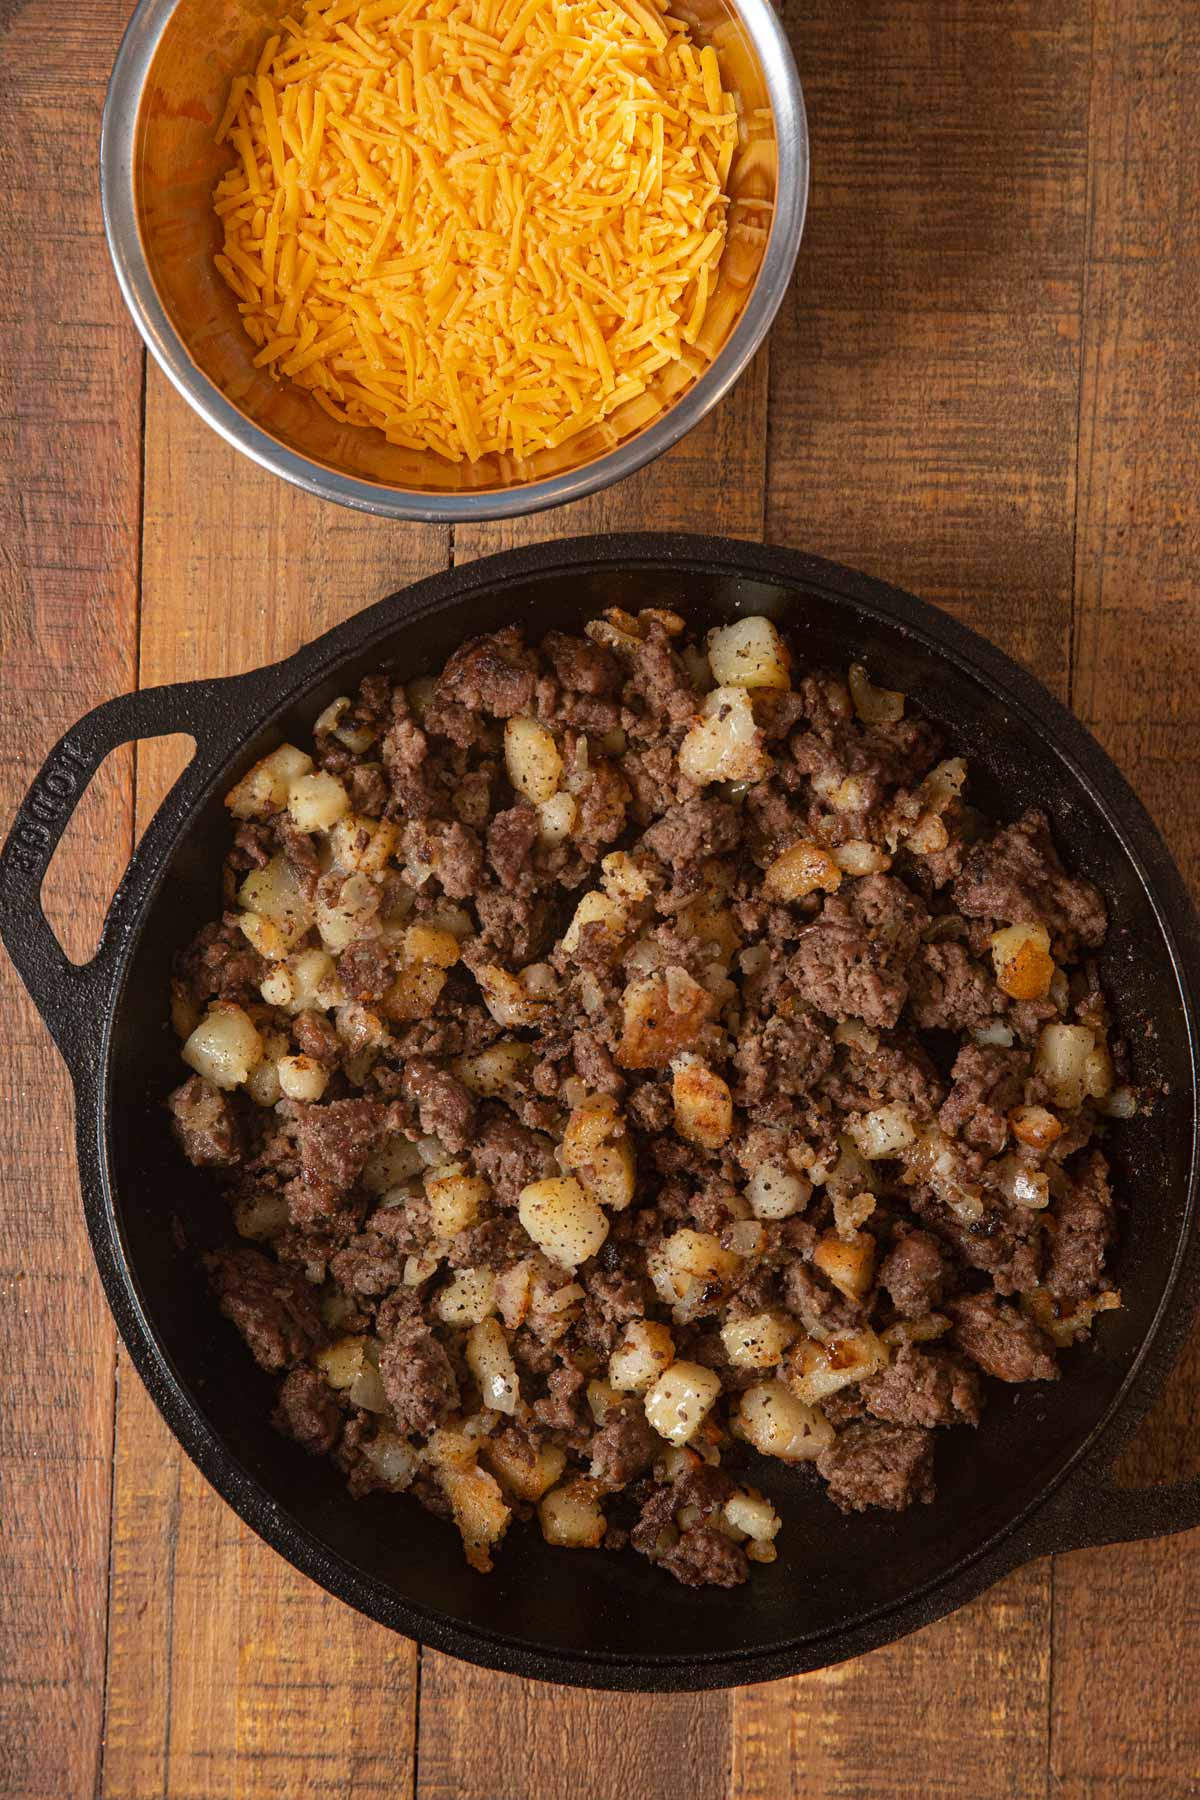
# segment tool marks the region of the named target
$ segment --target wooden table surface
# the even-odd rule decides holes
[[[529,538],[616,527],[690,526],[805,547],[892,579],[946,606],[998,641],[1069,702],[1124,766],[1192,879],[1200,873],[1199,521],[1195,451],[1200,419],[1200,4],[1186,0],[787,0],[812,121],[815,183],[798,273],[767,349],[718,414],[661,463],[597,499],[526,523],[456,531],[375,522],[303,497],[236,456],[193,417],[146,358],[119,299],[101,236],[96,167],[101,101],[128,0],[5,0],[0,182],[6,205],[2,362],[7,455],[0,474],[1,772],[5,816],[48,746],[89,705],[133,686],[238,670],[279,656],[369,601],[429,571]],[[290,1796],[438,1800],[879,1800],[919,1795],[984,1800],[1200,1795],[1200,1535],[1039,1562],[941,1624],[854,1664],[766,1687],[680,1699],[588,1696],[479,1672],[390,1635],[310,1586],[246,1530],[179,1453],[118,1346],[79,1219],[66,1075],[7,966],[0,974],[4,1032],[0,1281],[0,1794],[28,1800],[277,1800]],[[69,949],[84,955],[131,846],[188,747],[173,739],[114,754],[93,785],[50,875],[52,911]],[[1135,1483],[1200,1468],[1200,1343],[1128,1464]]]

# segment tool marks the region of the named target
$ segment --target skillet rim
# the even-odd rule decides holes
[[[588,537],[523,547],[433,575],[359,612],[283,660],[243,676],[189,684],[174,691],[193,713],[216,707],[218,732],[196,723],[204,748],[161,805],[130,864],[96,960],[109,978],[101,1037],[86,1057],[63,1046],[76,1083],[81,1182],[93,1249],[122,1338],[172,1432],[219,1493],[260,1536],[321,1586],[387,1626],[482,1666],[574,1685],[642,1691],[683,1691],[763,1680],[822,1667],[894,1640],[963,1604],[1011,1569],[1048,1550],[1139,1535],[1136,1491],[1105,1508],[1104,1470],[1158,1395],[1200,1293],[1200,1258],[1194,1230],[1200,1150],[1196,1119],[1197,1001],[1200,977],[1196,919],[1183,882],[1148,814],[1096,740],[1034,677],[954,617],[889,584],[807,554],[737,540],[678,534],[640,533]],[[480,590],[584,568],[699,568],[821,592],[900,629],[929,654],[955,663],[1004,702],[1030,714],[1108,824],[1153,906],[1172,960],[1192,1065],[1192,1170],[1178,1236],[1155,1315],[1111,1404],[1083,1441],[1026,1506],[967,1556],[849,1627],[800,1643],[704,1657],[634,1657],[547,1649],[429,1612],[353,1568],[289,1515],[221,1445],[168,1360],[142,1307],[116,1219],[108,1125],[112,1037],[139,931],[194,816],[236,764],[239,750],[341,663]],[[1166,1490],[1190,1516],[1165,1519],[1159,1505],[1151,1530],[1183,1529],[1200,1517],[1192,1484]]]

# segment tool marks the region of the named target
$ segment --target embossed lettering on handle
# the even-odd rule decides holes
[[[11,838],[10,867],[30,877],[45,872],[59,836],[51,828],[68,812],[81,787],[86,786],[93,772],[93,763],[68,740],[59,745],[52,761],[42,770],[28,796]]]

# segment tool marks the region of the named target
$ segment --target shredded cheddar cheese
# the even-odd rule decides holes
[[[218,134],[234,155],[213,196],[225,239],[215,264],[236,298],[260,368],[303,385],[334,419],[380,429],[391,442],[460,462],[496,453],[520,461],[560,445],[648,391],[658,370],[686,358],[700,337],[726,239],[729,170],[739,143],[739,115],[711,47],[699,48],[661,0],[336,0],[284,18],[251,71],[234,79]]]

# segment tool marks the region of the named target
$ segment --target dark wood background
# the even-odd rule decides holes
[[[93,702],[134,685],[237,670],[275,657],[410,578],[530,537],[633,525],[707,528],[809,548],[890,578],[954,610],[1022,659],[1098,733],[1141,792],[1192,879],[1200,873],[1196,435],[1200,422],[1200,3],[1184,0],[786,0],[813,128],[813,202],[797,275],[768,347],[722,410],[672,455],[606,496],[524,524],[457,531],[376,523],[302,497],[235,456],[190,414],[147,361],[119,299],[102,240],[95,174],[100,107],[127,0],[4,0],[0,138],[5,254],[0,300],[5,452],[0,478],[1,768],[5,815],[53,739]],[[953,1618],[870,1658],[803,1679],[706,1698],[614,1698],[554,1690],[476,1671],[393,1637],[322,1595],[245,1530],[177,1451],[117,1345],[79,1221],[67,1081],[33,1010],[6,968],[1,973],[0,1168],[0,1794],[27,1800],[262,1800],[321,1795],[356,1800],[882,1800],[919,1795],[986,1800],[1200,1795],[1200,1536],[1063,1557],[1029,1567]],[[66,943],[79,956],[181,750],[168,741],[113,755],[94,784],[50,876],[52,907]],[[1126,1472],[1136,1482],[1200,1467],[1200,1348],[1193,1349]]]

